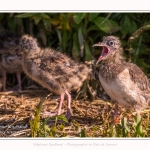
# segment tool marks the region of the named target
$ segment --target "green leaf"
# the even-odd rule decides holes
[[[91,31],[98,30],[100,29],[95,25],[90,26],[87,30],[86,29],[87,33]]]
[[[134,126],[136,131],[135,134],[136,137],[142,136],[143,132],[142,127],[142,120],[140,114],[137,114],[137,116],[135,118],[133,125]]]
[[[81,26],[78,31],[78,40],[81,48],[82,45],[83,47],[84,40],[82,28]]]
[[[61,124],[58,126],[60,131],[63,131],[65,127],[63,124]]]
[[[74,50],[72,52],[73,57],[79,57],[79,50],[80,48],[78,38],[77,33],[74,33],[73,36],[73,48]]]
[[[85,13],[77,13],[73,15],[74,20],[76,24],[79,24],[85,16]]]
[[[47,14],[43,13],[40,13],[40,16],[45,19],[50,19],[50,18]]]
[[[80,133],[80,137],[87,137],[87,134],[85,129],[82,129]]]
[[[122,128],[122,133],[123,137],[127,137],[128,132],[130,132],[130,129],[128,125],[127,118],[125,117],[121,120]]]
[[[34,15],[33,16],[32,18],[34,19],[36,26],[38,24],[40,20],[44,20],[43,23],[45,20],[46,24],[49,20],[50,23],[50,17],[47,15],[43,13],[38,13]]]
[[[107,20],[108,20],[108,19],[111,15],[113,13],[108,13],[107,16],[106,16],[104,21]]]
[[[14,31],[15,31],[17,26],[16,21],[17,18],[13,19],[15,18],[10,18],[8,21],[8,25],[11,30]]]
[[[99,14],[100,13],[90,13],[89,16],[89,21],[93,21]]]
[[[121,25],[122,29],[121,32],[125,37],[127,33],[128,35],[130,28],[130,19],[126,14],[121,21]]]
[[[105,20],[107,19],[103,17],[99,17],[97,18],[93,21],[99,28],[100,29],[106,33],[111,34],[118,31],[120,28],[117,23],[111,20],[107,20],[109,19]]]
[[[32,18],[37,26],[37,24],[38,24],[41,19],[42,19],[40,15],[34,15]]]
[[[15,16],[15,17],[22,18],[26,18],[34,16],[36,13],[23,13],[25,14],[20,14]]]
[[[134,20],[131,20],[130,22],[130,26],[129,30],[131,34],[137,30],[137,25]]]
[[[65,116],[60,115],[58,116],[53,116],[48,119],[51,120],[56,120],[57,118],[57,122],[59,120],[63,121],[67,123],[68,121]]]
[[[85,42],[85,50],[86,56],[85,60],[87,60],[87,61],[92,59],[91,56],[92,56],[90,51],[89,44]]]
[[[50,22],[50,18],[46,18],[42,19],[42,20],[46,29],[49,29],[51,24]]]
[[[65,122],[68,123],[68,121],[65,116],[59,115],[61,116],[57,116],[57,119]]]

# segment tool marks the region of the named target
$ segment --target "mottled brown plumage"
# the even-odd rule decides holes
[[[57,94],[60,95],[60,102],[58,112],[55,114],[60,114],[61,109],[65,94],[67,96],[68,104],[68,112],[67,118],[71,117],[70,116],[71,95],[68,93],[71,91],[80,88],[83,82],[88,76],[88,74],[89,70],[87,66],[83,64],[80,64],[74,61],[67,56],[50,48],[40,49],[42,48],[38,47],[36,39],[30,36],[26,35],[21,38],[20,43],[21,49],[23,53],[22,64],[24,72],[32,79],[43,86],[44,87],[48,89],[52,92]]]
[[[126,109],[135,110],[139,113],[141,110],[147,107],[150,101],[150,92],[149,81],[147,77],[140,68],[136,65],[132,63],[126,62],[122,54],[121,42],[120,42],[119,38],[113,36],[109,36],[104,38],[102,42],[100,42],[92,46],[102,46],[103,48],[102,52],[99,58],[97,63],[100,62],[99,67],[99,79],[105,91],[111,98],[122,106],[126,108]]]
[[[21,74],[22,70],[21,59],[21,55],[19,55],[17,54],[19,43],[19,41],[21,37],[21,35],[19,35],[10,31],[4,30],[2,31],[0,31],[0,74],[2,75],[3,79],[3,91],[7,90],[6,89],[6,73],[16,73],[18,82],[18,89],[20,92],[21,88]]]

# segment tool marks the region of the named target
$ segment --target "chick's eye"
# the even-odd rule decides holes
[[[115,44],[114,43],[113,41],[109,41],[109,44],[110,46]]]

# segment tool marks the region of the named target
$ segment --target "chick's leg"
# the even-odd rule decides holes
[[[54,116],[59,115],[61,114],[61,110],[64,99],[65,94],[63,92],[60,96],[59,107],[58,106],[58,111],[53,113],[45,111],[44,114],[45,115],[50,117]]]
[[[71,96],[68,91],[64,92],[66,93],[68,106],[67,109],[66,117],[69,121],[69,117],[70,118],[72,114],[71,109]]]

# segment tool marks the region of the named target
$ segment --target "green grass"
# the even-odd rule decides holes
[[[114,123],[112,118],[109,112],[105,119],[103,119],[103,123],[99,125],[94,125],[88,126],[88,122],[87,124],[83,124],[79,123],[78,122],[77,120],[73,119],[69,122],[67,120],[64,116],[56,116],[44,119],[40,119],[40,112],[41,114],[43,100],[42,99],[40,103],[37,107],[34,118],[30,122],[31,133],[31,137],[82,137],[108,137],[106,138],[115,137],[121,137],[119,138],[126,137],[124,138],[131,137],[150,137],[149,118],[149,113],[142,114],[141,116],[139,115],[135,115],[131,114],[129,117],[127,113],[123,113],[123,116],[118,122]]]

